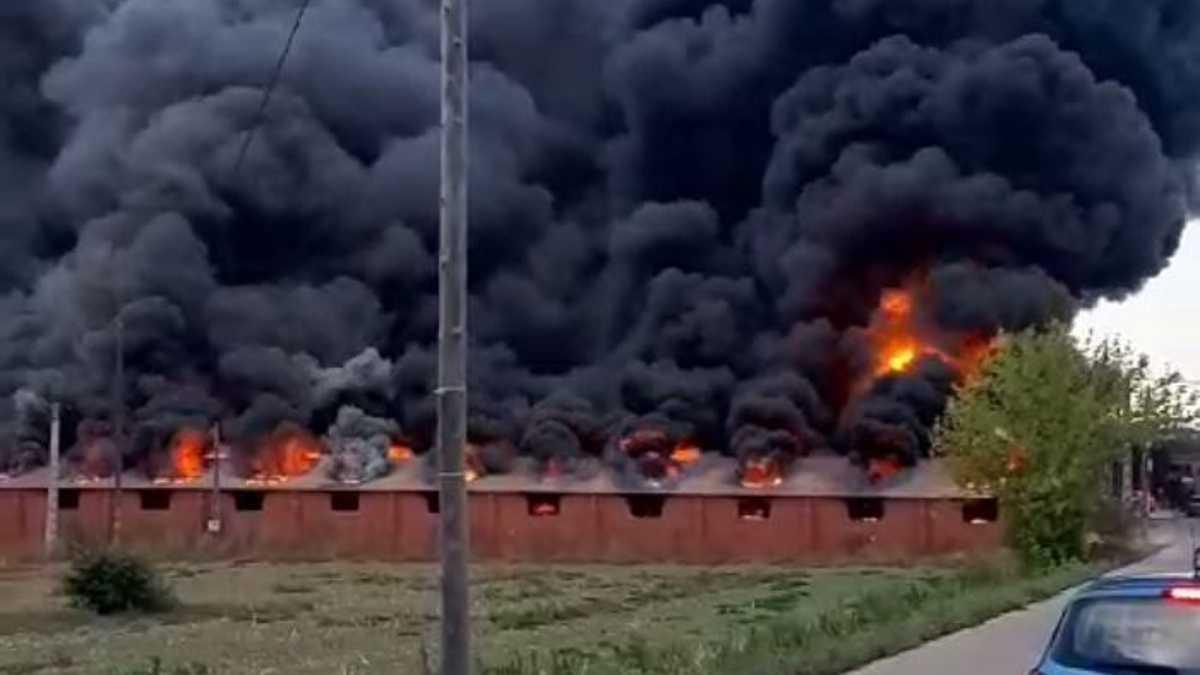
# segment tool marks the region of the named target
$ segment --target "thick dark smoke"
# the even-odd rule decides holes
[[[370,416],[351,406],[347,406],[340,409],[326,436],[326,443],[332,456],[329,471],[332,478],[349,483],[357,483],[383,476],[390,472],[393,463],[388,453],[394,441],[400,438],[400,428],[394,421]]]
[[[785,471],[794,459],[808,454],[821,443],[820,429],[827,428],[830,414],[814,388],[809,382],[793,372],[785,371],[749,382],[738,391],[731,408],[727,428],[734,430],[730,443],[740,456],[743,466],[753,459],[768,462]]]
[[[540,401],[530,412],[520,443],[521,450],[540,464],[543,470],[567,472],[583,463],[589,458],[597,458],[603,453],[608,436],[591,402],[567,392],[558,392]]]
[[[472,18],[471,183],[471,440],[482,448],[513,448],[560,468],[609,455],[640,428],[738,456],[789,466],[806,453],[834,448],[862,463],[885,457],[910,464],[927,451],[930,429],[960,375],[951,359],[926,354],[909,372],[879,376],[870,329],[884,289],[918,283],[920,315],[950,336],[982,336],[1070,317],[1079,305],[1132,293],[1169,263],[1194,200],[1200,116],[1200,3],[1184,0],[499,0],[477,4]],[[438,183],[438,16],[428,0],[314,0],[272,103],[239,171],[233,167],[297,8],[296,0],[45,0],[4,3],[0,23],[0,394],[4,394],[2,464],[17,469],[43,462],[48,400],[65,402],[69,445],[91,444],[112,422],[111,390],[120,323],[135,456],[183,426],[217,422],[244,449],[288,421],[328,437],[348,478],[368,478],[386,471],[383,440],[400,429],[419,452],[432,444]]]

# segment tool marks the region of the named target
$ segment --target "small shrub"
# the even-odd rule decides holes
[[[172,667],[166,666],[160,656],[150,657],[149,663],[144,666],[137,666],[119,671],[114,675],[207,675],[211,672],[207,665],[201,663],[191,662]]]
[[[174,605],[174,596],[157,571],[146,562],[132,555],[111,551],[79,553],[74,559],[63,580],[63,589],[73,606],[104,615],[131,611],[154,612],[166,611]]]
[[[303,584],[276,583],[271,586],[272,592],[278,594],[309,594],[315,592],[316,589],[309,585]]]

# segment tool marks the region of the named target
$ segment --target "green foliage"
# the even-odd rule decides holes
[[[1168,431],[1192,422],[1195,399],[1177,374],[1153,376],[1147,361],[1116,340],[1077,342],[1062,325],[1048,329],[1006,337],[997,356],[988,364],[980,378],[961,389],[938,427],[935,448],[950,459],[959,481],[970,489],[996,494],[1003,504],[1012,544],[1027,564],[1045,568],[1083,557],[1085,541],[1105,503],[1106,471],[1133,446],[1145,446]]]
[[[103,615],[132,611],[153,612],[165,611],[174,605],[174,597],[160,575],[149,563],[129,554],[113,551],[89,551],[76,555],[63,580],[63,591],[74,606]]]

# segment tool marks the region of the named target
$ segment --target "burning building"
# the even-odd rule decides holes
[[[892,562],[991,550],[1001,545],[1005,529],[995,501],[965,491],[952,483],[937,459],[885,483],[871,484],[862,472],[840,458],[825,455],[806,458],[804,470],[773,481],[767,488],[729,482],[739,463],[733,458],[706,458],[669,484],[648,481],[636,486],[614,471],[552,483],[526,472],[480,475],[468,488],[472,553],[477,559],[503,562],[719,563],[837,563]],[[148,481],[133,471],[126,476],[121,493],[107,485],[59,481],[59,521],[64,545],[103,544],[112,531],[110,519],[120,513],[123,546],[157,556],[288,559],[430,560],[437,555],[439,504],[436,486],[418,462],[403,462],[383,477],[354,485],[321,470],[271,483],[237,476],[231,459],[223,471],[214,466],[198,480],[183,482]],[[0,509],[11,516],[0,520],[0,556],[12,560],[41,557],[50,476],[42,468],[0,483]]]
[[[280,484],[309,473],[315,469],[322,456],[323,451],[319,441],[308,431],[296,425],[284,423],[280,425],[274,432],[254,443],[253,448],[242,456],[245,465],[240,473],[246,477],[248,482],[260,485],[269,485]]]
[[[98,483],[113,477],[117,469],[119,446],[113,436],[112,425],[104,422],[86,420],[79,425],[77,433],[78,440],[67,454],[66,461],[67,474],[78,484]]]
[[[771,494],[835,458],[884,488],[918,469],[929,454],[932,428],[958,384],[972,379],[1000,333],[1071,318],[1082,304],[1128,294],[1167,266],[1193,209],[1200,136],[1199,8],[1187,0],[1116,2],[955,0],[830,2],[826,0],[563,0],[551,14],[533,0],[497,0],[473,13],[470,271],[470,462],[482,482],[529,461],[532,473],[585,482],[612,473],[629,489],[662,490],[713,464],[729,489]],[[295,17],[287,3],[48,0],[0,10],[0,176],[0,473],[28,472],[46,461],[45,401],[61,401],[71,417],[63,442],[87,479],[110,474],[117,449],[100,426],[124,408],[123,459],[171,483],[192,481],[206,462],[188,428],[221,425],[234,474],[271,487],[338,478],[344,484],[384,481],[434,446],[438,133],[436,8],[420,0],[314,0],[271,102],[261,114],[262,86]],[[114,354],[120,348],[127,374],[114,396]]]
[[[151,454],[148,464],[149,473],[153,482],[162,484],[175,483],[186,483],[198,480],[203,476],[209,463],[213,458],[214,450],[211,445],[211,439],[208,430],[192,427],[185,427],[175,433],[164,452],[157,454]]]
[[[402,441],[399,426],[394,421],[368,416],[360,409],[348,406],[340,409],[336,419],[326,437],[327,444],[332,450],[332,462],[329,469],[331,477],[346,483],[360,483],[384,476],[395,466],[411,460],[413,456],[413,450]]]
[[[652,426],[640,426],[621,436],[617,442],[617,463],[624,466],[622,473],[631,477],[635,484],[643,483],[653,488],[676,483],[688,469],[700,463],[703,457],[703,450],[695,443],[685,438],[678,438],[665,429]]]

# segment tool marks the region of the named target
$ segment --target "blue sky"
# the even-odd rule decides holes
[[[1099,334],[1120,336],[1145,353],[1160,367],[1170,366],[1181,371],[1186,378],[1200,381],[1200,220],[1187,227],[1180,249],[1167,270],[1147,283],[1139,293],[1119,303],[1106,302],[1080,316],[1075,323],[1076,332],[1082,334],[1092,330]]]

